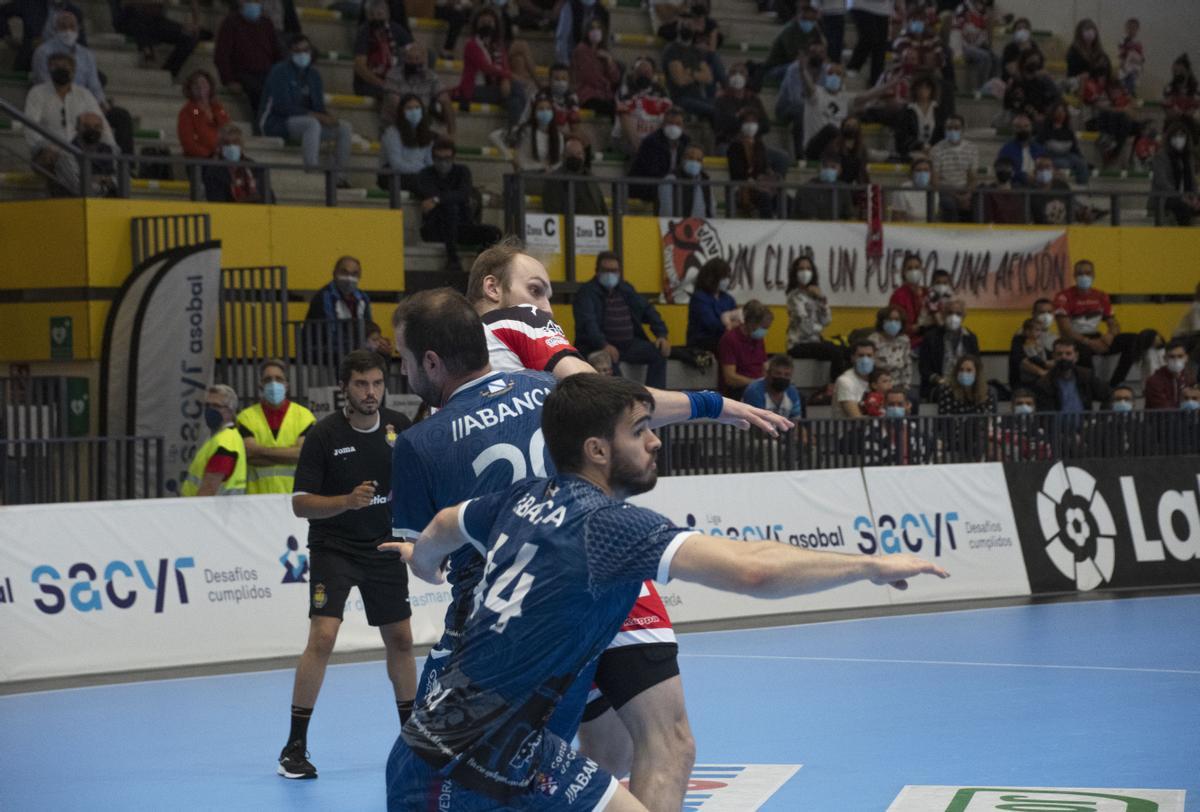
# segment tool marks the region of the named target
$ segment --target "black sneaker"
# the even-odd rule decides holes
[[[296,740],[285,747],[281,753],[277,771],[280,776],[290,779],[317,779],[317,771],[314,765],[308,761],[308,754],[303,740]]]

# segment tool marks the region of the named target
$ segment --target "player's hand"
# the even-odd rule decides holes
[[[347,510],[357,510],[368,506],[375,497],[376,490],[374,482],[370,481],[365,481],[344,497]]]
[[[383,542],[377,548],[381,550],[398,552],[402,561],[410,568],[415,576],[434,585],[439,585],[445,582],[445,571],[439,562],[430,563],[423,561],[416,543],[407,541]]]
[[[870,577],[871,582],[878,585],[890,585],[899,590],[907,589],[907,579],[920,574],[932,574],[944,579],[949,577],[949,573],[941,567],[927,560],[908,553],[874,555],[870,557],[876,572]]]
[[[665,358],[669,357],[671,352],[671,347],[669,339],[666,337],[658,337],[655,343],[660,354]]]
[[[742,430],[752,426],[761,430],[773,437],[778,437],[780,432],[787,431],[794,425],[790,419],[784,416],[740,402],[725,398],[723,410],[717,422],[736,426]]]

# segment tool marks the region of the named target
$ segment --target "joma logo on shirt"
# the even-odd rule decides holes
[[[333,456],[335,457],[350,453],[356,452],[356,448],[353,446],[349,446],[333,450]]]

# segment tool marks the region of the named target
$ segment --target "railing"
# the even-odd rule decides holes
[[[69,390],[68,378],[59,376],[14,376],[0,378],[0,438],[17,439],[62,437],[68,435],[69,423]]]
[[[162,437],[123,437],[111,438],[0,439],[0,505],[91,501],[106,499],[150,498],[163,496],[164,444]]]
[[[758,431],[744,431],[713,423],[686,423],[658,429],[663,444],[658,454],[659,474],[666,476],[929,464],[1157,456],[1200,452],[1200,413],[1177,411],[1154,411],[1123,414],[1104,412],[1077,414],[1043,413],[1031,415],[917,416],[900,419],[878,418],[805,420],[776,440]]]
[[[289,358],[287,315],[288,290],[286,268],[281,266],[222,268],[219,313],[219,338],[214,379],[232,386],[246,400],[255,400],[259,382],[259,366],[262,361],[273,358],[284,360]]]

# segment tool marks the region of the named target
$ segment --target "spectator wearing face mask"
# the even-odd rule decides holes
[[[1174,121],[1167,126],[1163,145],[1156,154],[1153,163],[1151,189],[1152,195],[1148,201],[1149,212],[1152,217],[1158,217],[1160,212],[1168,213],[1177,226],[1190,226],[1200,210],[1200,197],[1197,193],[1196,175],[1193,144],[1189,128],[1181,121]]]
[[[497,242],[503,237],[500,230],[494,226],[476,221],[470,205],[472,190],[472,176],[468,167],[455,161],[456,145],[451,139],[439,138],[432,147],[433,165],[422,170],[417,177],[414,194],[419,199],[422,214],[421,239],[428,242],[439,242],[445,245],[448,273],[459,273],[462,269],[457,247],[461,243],[487,247]]]
[[[116,168],[112,158],[116,151],[112,144],[103,142],[103,131],[104,119],[96,112],[85,112],[80,114],[76,123],[76,134],[71,143],[89,157],[91,177],[90,196],[117,196]],[[51,194],[65,194],[71,196],[82,195],[82,185],[79,172],[79,160],[65,151],[58,151],[53,165],[54,181],[51,185]]]
[[[244,440],[236,427],[235,418],[238,401],[237,393],[228,385],[212,385],[206,392],[204,420],[212,435],[196,452],[184,480],[180,486],[180,495],[185,497],[206,496],[229,496],[246,494],[247,485],[247,454]]]
[[[578,176],[578,180],[573,183],[569,191],[567,181],[547,181],[544,186],[543,195],[543,208],[546,213],[566,214],[568,195],[574,198],[574,215],[607,215],[607,209],[600,187],[591,177],[591,169],[588,161],[586,145],[580,137],[572,135],[565,138],[562,164],[560,170],[561,174]]]
[[[1038,381],[1034,388],[1037,398],[1039,411],[1078,413],[1092,411],[1094,403],[1106,403],[1110,396],[1109,387],[1097,379],[1090,369],[1079,367],[1075,341],[1068,338],[1059,338],[1054,343],[1053,363],[1049,372]]]
[[[666,113],[663,126],[643,139],[629,169],[629,176],[639,178],[664,178],[678,165],[689,144],[689,139],[683,129],[684,115],[682,109],[674,108]],[[658,189],[654,186],[632,185],[629,196],[648,201],[658,201]]]
[[[1045,147],[1057,169],[1069,169],[1075,181],[1078,185],[1087,185],[1090,178],[1090,169],[1080,150],[1074,128],[1071,123],[1069,109],[1065,102],[1059,101],[1053,105],[1038,132],[1037,141]]]
[[[403,60],[404,50],[413,40],[411,33],[397,21],[390,20],[389,0],[367,0],[364,6],[367,19],[360,25],[355,39],[353,88],[355,94],[381,99],[387,88],[386,75]]]
[[[1034,223],[1041,225],[1066,225],[1068,220],[1067,213],[1075,205],[1069,184],[1057,176],[1050,157],[1043,155],[1037,159],[1035,171],[1030,188],[1039,194],[1032,195],[1030,206]],[[1077,221],[1086,221],[1090,213],[1077,207],[1074,213]]]
[[[848,117],[861,108],[864,102],[874,97],[873,92],[854,94],[847,91],[844,83],[845,69],[837,63],[817,68],[815,78],[812,70],[797,65],[788,69],[777,105],[777,115],[783,105],[790,105],[792,109],[803,106],[802,117],[794,117],[802,124],[793,133],[798,155],[802,155],[808,160],[819,160],[828,148],[839,136]],[[799,83],[799,93],[788,88]],[[785,101],[785,94],[793,101]]]
[[[1184,341],[1176,339],[1167,344],[1166,351],[1166,363],[1152,374],[1144,383],[1145,407],[1148,410],[1180,408],[1184,391],[1196,386],[1197,377],[1195,369],[1189,367],[1187,346]]]
[[[1001,55],[1001,77],[1009,82],[1020,75],[1020,66],[1025,56],[1031,53],[1036,53],[1040,59],[1045,60],[1041,50],[1032,37],[1032,27],[1029,19],[1021,17],[1014,20],[1012,38],[1005,47]]]
[[[556,122],[554,108],[549,95],[541,92],[534,100],[528,119],[515,131],[496,130],[491,133],[490,140],[511,163],[517,172],[556,172],[561,165],[563,152],[563,135]]]
[[[937,102],[937,82],[929,74],[921,74],[912,83],[909,103],[901,112],[894,128],[895,149],[904,161],[909,161],[915,156],[928,157],[933,146],[941,142],[945,136],[945,116]],[[961,128],[958,136],[961,142]]]
[[[932,315],[927,309],[926,305],[929,299],[928,290],[924,284],[925,276],[924,265],[919,255],[910,253],[906,255],[902,263],[901,277],[903,284],[892,293],[889,299],[889,307],[898,309],[903,313],[905,332],[914,347],[919,347],[923,329],[930,327],[934,322]]]
[[[526,92],[524,84],[513,75],[496,11],[492,7],[484,6],[477,11],[471,26],[471,36],[464,47],[463,71],[455,98],[464,103],[475,101],[500,105],[506,110],[506,126],[511,130],[518,126],[526,105]]]
[[[1018,224],[1026,222],[1024,198],[1015,190],[1023,187],[1014,181],[1014,173],[1012,161],[1008,158],[1002,157],[996,159],[993,165],[993,182],[979,186],[982,198],[983,222],[993,224]]]
[[[929,328],[922,337],[919,353],[919,370],[921,379],[922,397],[929,397],[936,388],[949,382],[952,370],[962,357],[979,355],[979,345],[977,337],[964,324],[966,313],[965,304],[959,300],[952,300],[945,305],[944,323]]]
[[[1040,378],[1045,375],[1050,366],[1050,354],[1044,341],[1045,329],[1037,318],[1030,318],[1023,322],[1021,331],[1013,336],[1010,346],[1009,361],[1009,386],[1014,389],[1022,386],[1029,387],[1035,385]]]
[[[794,18],[783,27],[775,37],[763,66],[766,72],[765,77],[768,82],[780,79],[791,64],[799,57],[808,55],[810,47],[815,43],[823,41],[823,35],[819,26],[819,11],[813,6],[806,3],[797,8]]]
[[[625,144],[630,154],[636,154],[644,138],[662,127],[672,106],[667,90],[655,80],[655,62],[647,57],[639,57],[634,63],[633,68],[626,77],[626,82],[616,104],[616,120],[613,131],[614,139]]]
[[[885,402],[887,393],[892,389],[892,381],[890,373],[881,369],[875,369],[868,377],[868,390],[860,402],[859,407],[863,416],[872,417],[883,417],[885,413]]]
[[[971,73],[971,89],[979,90],[999,73],[1000,64],[999,59],[991,48],[991,34],[995,19],[992,3],[985,0],[962,0],[955,12],[953,27],[961,39],[961,51]]]
[[[1079,96],[1091,113],[1087,126],[1100,132],[1096,145],[1105,164],[1111,164],[1120,158],[1127,139],[1135,138],[1141,133],[1143,124],[1132,117],[1129,111],[1133,109],[1131,98],[1118,81],[1109,61],[1106,56],[1084,77]]]
[[[1051,110],[1061,99],[1061,94],[1057,83],[1044,70],[1044,58],[1038,53],[1030,52],[1021,57],[1017,73],[1008,83],[1003,99],[1003,109],[1013,120],[1014,128],[1017,114],[1026,114],[1033,122],[1041,122]]]
[[[362,275],[362,267],[357,258],[347,255],[338,258],[333,268],[331,282],[317,292],[312,298],[305,318],[306,322],[319,322],[372,321],[369,296],[359,288]]]
[[[958,358],[937,391],[937,406],[939,415],[965,415],[996,414],[996,398],[983,376],[981,361],[977,354],[967,354]]]
[[[891,191],[888,198],[891,204],[891,220],[898,222],[929,222],[928,211],[929,200],[926,191],[930,189],[932,184],[932,164],[928,159],[918,157],[910,163],[910,178],[902,183],[899,189],[912,191]]]
[[[912,343],[906,331],[907,317],[904,310],[894,306],[882,308],[877,312],[874,331],[868,337],[875,347],[875,367],[887,370],[892,375],[894,385],[907,391],[914,390],[912,355]]]
[[[706,219],[713,218],[716,212],[712,187],[693,184],[666,182],[658,185],[658,205],[657,214],[661,217],[692,217]],[[709,181],[710,177],[703,167],[704,153],[700,146],[690,143],[680,156],[680,162],[677,168],[663,180],[670,181],[681,180],[700,181]]]
[[[396,108],[396,119],[381,133],[381,168],[394,170],[400,173],[400,188],[409,191],[415,190],[417,177],[422,170],[432,166],[433,160],[432,152],[435,136],[430,127],[430,117],[420,98],[410,93],[402,98]]]
[[[816,266],[811,256],[805,254],[794,259],[789,268],[787,288],[787,302],[788,320],[787,341],[788,353],[792,358],[828,361],[830,365],[830,382],[836,381],[848,365],[846,349],[824,338],[823,331],[832,323],[832,313],[826,297],[820,287]]]
[[[794,219],[814,221],[849,220],[853,218],[853,189],[849,188],[841,175],[841,162],[836,155],[827,155],[823,160],[817,174],[796,192],[792,208]]]
[[[732,271],[727,261],[719,257],[708,260],[699,270],[689,302],[686,346],[694,350],[716,353],[720,341],[726,331],[736,326],[741,320],[734,297],[728,293],[732,277]]]
[[[1015,461],[1048,460],[1054,458],[1054,451],[1047,439],[1045,430],[1036,414],[1037,403],[1034,391],[1029,388],[1015,388],[1012,394],[1011,414],[1001,416],[991,424],[995,427],[989,437],[989,459],[995,461]]]
[[[777,93],[774,111],[776,119],[782,124],[791,125],[793,154],[798,157],[804,155],[806,105],[810,85],[821,82],[825,72],[827,59],[824,44],[817,42],[785,67]],[[840,90],[841,78],[837,82]]]
[[[951,306],[954,302],[954,292],[950,273],[945,269],[936,269],[932,274],[923,307],[924,317],[930,327],[944,325],[946,315],[952,310]]]
[[[215,94],[215,86],[211,74],[204,70],[197,70],[188,76],[182,86],[186,100],[177,117],[177,136],[184,154],[191,157],[204,158],[212,157],[216,153],[219,130],[231,121],[229,115]]]
[[[558,18],[554,36],[555,42],[555,61],[569,64],[571,55],[577,45],[585,39],[593,21],[598,19],[605,31],[611,30],[609,13],[603,5],[595,0],[565,0],[558,8]]]
[[[225,166],[204,166],[201,172],[205,191],[205,199],[210,202],[239,203],[259,203],[274,202],[272,197],[267,194],[266,180],[263,170],[254,168],[254,163],[245,153],[242,130],[233,123],[223,125],[219,133],[215,157],[231,163]]]
[[[260,401],[237,414],[236,427],[243,438],[248,464],[246,493],[250,494],[273,493],[292,493],[296,468],[305,436],[317,420],[312,412],[288,398],[287,367],[283,361],[271,358],[260,365]]]
[[[1105,63],[1111,62],[1101,43],[1096,23],[1088,18],[1083,18],[1076,25],[1072,44],[1068,49],[1066,57],[1067,67],[1066,71],[1068,79],[1081,83],[1085,76]]]
[[[80,116],[86,113],[94,113],[101,118],[101,141],[116,151],[117,145],[97,100],[86,88],[74,83],[74,58],[68,54],[55,54],[48,59],[49,80],[31,87],[26,97],[24,115],[65,142],[74,142]],[[42,166],[53,169],[58,156],[58,150],[30,126],[24,132],[31,156]]]
[[[605,251],[597,256],[595,277],[579,287],[573,307],[576,327],[576,347],[585,354],[601,349],[609,354],[615,369],[620,362],[647,365],[645,385],[655,388],[666,388],[666,362],[671,350],[667,327],[653,305],[622,278],[621,260],[614,252]],[[647,340],[642,324],[649,326],[654,337],[654,344]]]
[[[668,44],[663,54],[663,61],[669,93],[674,104],[703,119],[710,120],[714,112],[714,101],[719,83],[725,79],[723,68],[717,55],[696,41],[696,36],[700,34],[703,21],[690,16],[681,28],[678,40]]]
[[[749,300],[743,307],[743,322],[727,330],[718,342],[717,357],[720,374],[722,392],[731,399],[740,400],[747,386],[762,376],[767,357],[765,346],[765,338],[773,321],[773,314],[767,306],[758,300]]]
[[[582,119],[580,98],[572,87],[571,70],[567,65],[556,63],[550,67],[549,75],[550,81],[546,90],[552,102],[555,123],[561,132],[579,134],[579,124]]]
[[[945,138],[933,146],[930,152],[934,185],[939,187],[939,209],[942,220],[949,222],[969,222],[974,220],[971,203],[977,181],[976,172],[979,158],[976,146],[963,137],[965,125],[963,117],[957,115],[948,116],[945,127]]]
[[[236,7],[222,21],[218,30],[214,50],[214,62],[223,85],[231,93],[243,93],[252,111],[259,110],[266,78],[273,65],[286,57],[280,45],[279,32],[269,17],[265,16],[263,4],[257,0],[239,0]],[[257,135],[257,121],[254,128]]]
[[[64,12],[70,13],[80,27],[78,41],[82,45],[87,45],[87,38],[82,26],[84,19],[81,9],[69,0],[16,0],[0,5],[0,36],[16,46],[11,70],[24,73],[31,69],[33,56],[38,45],[54,38],[56,31],[57,14]],[[15,42],[15,36],[10,34],[9,22],[13,18],[21,21],[21,36],[19,42]]]
[[[1140,21],[1136,18],[1130,18],[1125,23],[1125,36],[1121,41],[1118,47],[1119,77],[1127,92],[1132,96],[1137,96],[1137,84],[1145,65],[1146,58],[1143,44],[1138,39],[1140,28]]]
[[[834,389],[834,407],[835,415],[843,417],[863,417],[860,404],[870,385],[870,378],[875,369],[875,344],[868,340],[858,340],[851,347],[851,366],[836,379]]]
[[[386,91],[381,104],[381,130],[396,122],[400,100],[410,94],[418,98],[426,112],[445,123],[447,137],[454,138],[456,131],[456,111],[448,90],[442,87],[436,73],[428,68],[428,52],[420,42],[414,42],[405,49],[402,62],[391,69],[386,76]]]
[[[575,85],[581,106],[586,109],[590,109],[601,115],[610,116],[614,115],[616,94],[620,86],[621,70],[608,48],[609,37],[603,22],[594,18],[589,25],[586,36],[574,49],[571,62]]]
[[[1200,388],[1193,386],[1184,390],[1180,406],[1181,410],[1192,415],[1197,415],[1200,411]],[[1193,439],[1194,447],[1200,447],[1200,444],[1195,444],[1196,435],[1193,433]],[[1196,426],[1193,424],[1193,432]]]
[[[1013,138],[1002,146],[996,158],[1006,158],[1013,165],[1013,180],[1015,184],[1027,185],[1032,183],[1037,159],[1045,155],[1045,148],[1033,139],[1033,121],[1027,114],[1021,113],[1013,117]]]
[[[767,361],[765,375],[747,385],[741,400],[750,405],[776,413],[797,423],[806,417],[804,401],[796,387],[792,384],[793,362],[788,355],[774,355]]]
[[[869,466],[924,464],[932,462],[936,448],[934,441],[926,436],[916,421],[911,417],[913,404],[906,391],[901,387],[895,387],[885,395],[884,419],[872,421],[864,435],[863,444],[864,463]]]
[[[1172,62],[1171,78],[1163,92],[1163,108],[1168,117],[1180,116],[1189,122],[1189,126],[1195,136],[1197,114],[1200,114],[1200,82],[1194,74],[1188,54],[1182,54]]]
[[[678,40],[682,29],[690,26],[694,28],[694,41],[712,51],[719,49],[724,38],[719,29],[719,24],[711,15],[708,5],[702,0],[698,0],[686,8],[681,3],[676,9],[671,20],[658,26],[656,32],[659,38],[668,43]],[[655,1],[652,5],[652,14],[660,16],[667,7],[667,4]]]
[[[768,117],[759,95],[747,89],[748,71],[745,63],[736,63],[729,70],[726,86],[716,98],[713,120],[717,146],[720,151],[740,135],[740,125],[739,114],[744,110],[751,110],[758,116],[759,133],[765,137],[770,131]]]
[[[774,214],[778,192],[772,186],[777,177],[770,165],[766,146],[761,135],[758,114],[752,109],[743,109],[738,116],[740,131],[738,137],[728,145],[727,154],[730,180],[747,182],[736,187],[737,207],[740,215],[768,219]]]

